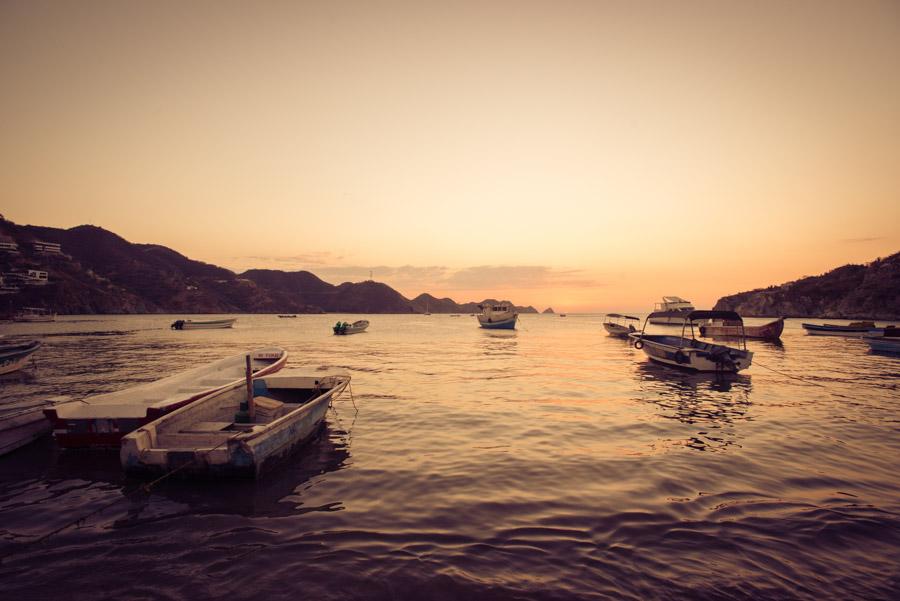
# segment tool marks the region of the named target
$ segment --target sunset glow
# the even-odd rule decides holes
[[[533,2],[421,3],[323,2],[51,3],[25,1],[0,4],[0,174],[3,215],[14,222],[63,227],[91,222],[135,242],[164,244],[189,257],[241,271],[252,267],[310,271],[332,283],[375,277],[411,298],[425,291],[462,302],[494,297],[560,311],[649,310],[662,294],[678,294],[708,308],[719,296],[816,274],[846,263],[868,261],[900,250],[900,5],[895,2],[691,3]]]

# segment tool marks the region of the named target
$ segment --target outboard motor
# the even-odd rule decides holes
[[[737,367],[728,349],[724,348],[715,348],[708,352],[708,358],[716,364],[717,368],[722,369],[727,369],[730,371],[737,371]]]

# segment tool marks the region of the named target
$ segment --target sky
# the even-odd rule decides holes
[[[11,221],[59,227],[97,224],[133,242],[164,244],[192,258],[240,271],[252,267],[310,271],[333,283],[376,278],[411,298],[425,291],[462,302],[493,297],[560,311],[649,310],[662,295],[679,295],[707,308],[724,295],[817,274],[847,263],[868,261],[900,251],[900,3],[893,1],[627,2],[601,1],[462,1],[58,2],[3,0],[0,7],[0,212]]]

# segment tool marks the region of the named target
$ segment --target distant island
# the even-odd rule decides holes
[[[66,229],[16,224],[0,217],[0,312],[7,315],[24,306],[46,307],[61,314],[220,313],[479,313],[478,304],[499,302],[494,299],[459,304],[449,298],[437,299],[427,293],[410,300],[385,284],[373,281],[333,285],[308,272],[253,269],[237,274],[224,268],[190,259],[165,246],[132,243],[100,227],[85,225]],[[520,313],[538,313],[532,306],[516,307]]]
[[[839,319],[861,319],[900,320],[900,252],[885,258],[880,258],[865,265],[846,265],[817,276],[804,278],[776,286],[739,293],[721,298],[715,305],[715,310],[733,310],[747,317],[777,316],[794,317],[812,316]]]
[[[541,313],[544,314],[553,314],[555,313],[552,307],[548,307]]]

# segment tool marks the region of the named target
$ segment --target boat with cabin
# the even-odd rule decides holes
[[[208,320],[177,320],[170,325],[170,329],[179,330],[215,329],[221,329],[232,328],[238,318],[224,318],[226,319]]]
[[[862,336],[863,341],[867,343],[872,351],[896,354],[900,354],[900,328],[892,325],[884,327],[880,334],[869,334]]]
[[[10,373],[18,370],[25,366],[28,360],[43,344],[37,340],[24,341],[26,342],[15,343],[0,344],[0,374]]]
[[[654,309],[648,316],[649,323],[657,325],[681,325],[686,315],[695,310],[690,302],[677,296],[662,296],[662,302],[655,304]]]
[[[13,321],[22,322],[54,322],[57,314],[45,308],[35,307],[24,307],[15,314],[12,319]]]
[[[785,318],[781,318],[759,325],[747,325],[733,320],[719,319],[711,320],[707,323],[699,325],[700,337],[737,337],[742,335],[748,338],[768,340],[779,340],[784,328]]]
[[[877,328],[873,321],[857,321],[846,325],[832,324],[821,324],[801,323],[802,327],[810,335],[823,335],[856,337],[868,335],[879,335],[884,330],[881,328]]]
[[[333,328],[334,335],[347,335],[359,333],[365,331],[369,325],[369,320],[359,320],[352,323],[338,321]]]
[[[610,336],[626,338],[632,333],[637,332],[635,325],[640,323],[640,319],[636,317],[615,313],[610,313],[605,316],[605,320],[603,326]]]
[[[117,447],[125,434],[166,414],[191,403],[204,396],[244,381],[246,351],[162,379],[143,383],[113,392],[95,395],[57,405],[44,411],[53,424],[55,438],[60,446],[69,448],[82,447]],[[254,378],[274,373],[282,369],[287,361],[288,352],[279,346],[251,350],[251,370]]]
[[[503,302],[496,304],[477,305],[483,311],[478,316],[479,325],[483,328],[490,329],[515,329],[518,314],[512,304],[507,302]]]
[[[719,311],[695,310],[683,316],[681,336],[653,334],[646,334],[646,328],[649,318],[645,321],[641,332],[629,334],[636,349],[643,350],[650,360],[676,367],[695,371],[720,373],[725,372],[735,373],[751,366],[753,353],[747,350],[745,336],[740,335],[740,348],[700,341],[694,337],[694,322],[712,319],[722,319],[736,321],[743,323],[741,317],[734,311]],[[685,336],[690,327],[690,337]]]
[[[239,383],[205,397],[136,430],[123,438],[120,455],[122,465],[128,474],[152,476],[176,472],[181,477],[259,477],[316,434],[333,399],[346,389],[351,377],[345,373],[325,373],[309,370],[290,369],[253,380],[252,384]]]

